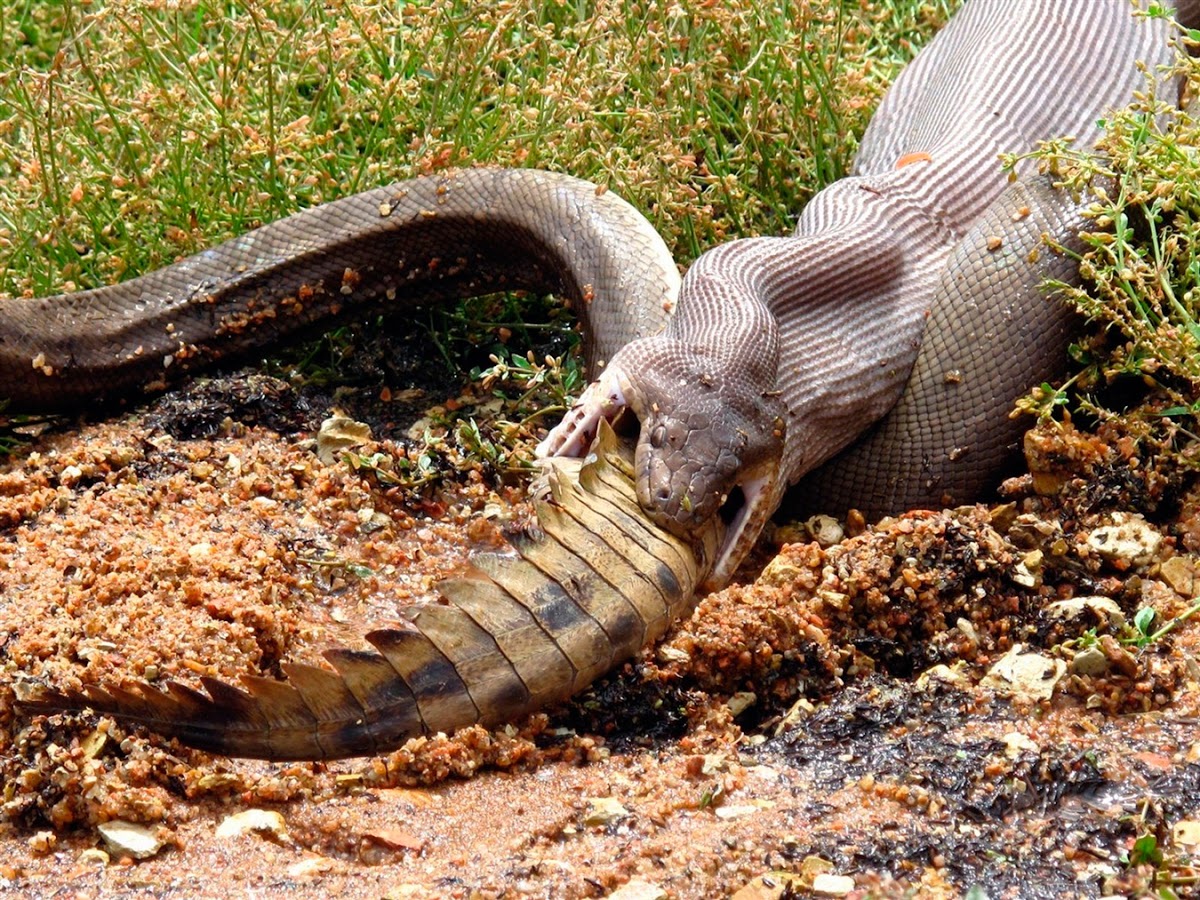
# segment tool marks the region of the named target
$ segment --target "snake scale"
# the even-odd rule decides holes
[[[180,686],[63,690],[19,685],[23,705],[35,710],[87,706],[145,723],[197,746],[237,755],[316,759],[380,751],[415,735],[477,723],[493,724],[571,694],[663,632],[701,583],[720,584],[735,570],[790,486],[798,482],[806,505],[835,512],[854,506],[873,516],[971,499],[994,480],[1020,434],[1006,414],[1016,395],[1061,368],[1073,316],[1038,290],[1045,277],[1076,278],[1070,254],[1052,251],[1046,237],[1069,248],[1083,221],[1080,205],[1024,163],[1011,183],[996,157],[1066,133],[1090,145],[1104,114],[1147,85],[1139,61],[1154,70],[1169,63],[1170,22],[1135,15],[1128,0],[970,0],[900,75],[871,121],[851,175],[819,192],[802,212],[794,235],[736,240],[703,253],[681,280],[661,239],[631,206],[583,181],[535,170],[478,169],[415,179],[310,209],[130,282],[71,295],[0,303],[0,390],[19,408],[70,408],[101,392],[161,385],[216,359],[249,351],[307,325],[376,307],[511,289],[551,291],[568,298],[583,320],[592,384],[539,448],[551,461],[538,533],[513,535],[518,557],[480,556],[471,572],[442,586],[447,603],[423,607],[408,628],[372,632],[375,652],[332,650],[325,655],[334,670],[286,664],[287,682],[248,677],[242,691],[208,678],[205,694]],[[625,409],[635,416],[639,431],[632,458],[615,444],[605,423]],[[1200,3],[1175,10],[1185,25],[1200,22]]]

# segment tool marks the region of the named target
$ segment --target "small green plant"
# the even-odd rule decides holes
[[[299,561],[310,567],[326,587],[338,576],[348,576],[360,580],[372,577],[376,573],[369,567],[358,563],[354,563],[329,553],[318,556],[298,556]]]
[[[1200,881],[1200,876],[1191,855],[1176,847],[1164,846],[1147,821],[1148,808],[1144,807],[1139,813],[1130,819],[1138,831],[1128,854],[1122,855],[1121,862],[1141,883],[1126,882],[1123,887],[1127,893],[1136,892],[1137,896],[1151,896],[1167,900],[1174,900],[1182,896],[1193,896],[1192,892]]]
[[[377,452],[368,456],[349,450],[343,451],[343,457],[355,472],[367,474],[379,484],[385,486],[390,486],[406,484],[415,486],[426,482],[430,479],[418,479],[416,485],[410,480],[406,480],[396,473],[396,458],[381,452]]]
[[[0,398],[0,457],[15,453],[28,445],[31,439],[62,421],[62,417],[54,414],[40,415],[19,414],[6,416],[5,409],[8,405],[8,401]]]
[[[3,411],[8,405],[8,401],[0,399],[0,457],[8,455],[18,449],[24,443],[20,434],[16,429],[20,426],[19,421],[4,416]]]
[[[522,354],[503,347],[499,353],[490,354],[491,366],[471,371],[472,380],[493,400],[475,405],[474,414],[459,420],[453,427],[457,445],[464,455],[483,464],[498,476],[527,471],[533,466],[533,449],[540,437],[539,425],[545,417],[555,417],[566,411],[585,381],[581,360],[578,355],[547,356],[540,362],[532,351]]]
[[[1154,866],[1160,865],[1163,860],[1163,854],[1156,837],[1153,833],[1143,833],[1135,840],[1128,857],[1128,865],[1133,866],[1148,864]]]
[[[455,433],[459,445],[467,455],[474,458],[497,471],[503,471],[516,462],[513,452],[485,436],[474,417],[459,423]]]
[[[343,380],[346,363],[355,351],[355,345],[350,328],[343,326],[329,330],[318,338],[307,340],[293,346],[276,350],[276,356],[266,361],[265,369],[268,373],[290,381],[298,376],[306,383],[314,385],[340,384]]]
[[[1072,641],[1067,642],[1072,648],[1081,650],[1099,646],[1100,640],[1096,628],[1088,628]]]
[[[444,439],[426,429],[420,442],[409,448],[398,446],[390,452],[382,450],[367,455],[351,450],[342,450],[342,456],[352,470],[368,478],[383,489],[397,487],[414,494],[419,493],[428,486],[437,483],[451,466],[448,460],[449,450]]]
[[[1133,623],[1134,638],[1133,643],[1139,647],[1144,647],[1152,641],[1153,633],[1151,629],[1157,614],[1153,608],[1143,607],[1136,612]]]
[[[710,785],[703,790],[698,800],[697,807],[701,810],[712,808],[721,805],[725,797],[725,793],[724,784],[719,781]]]
[[[578,356],[547,356],[539,363],[532,351],[522,354],[506,349],[500,353],[489,356],[493,366],[472,372],[472,379],[478,382],[483,390],[489,391],[504,401],[506,409],[518,414],[527,413],[532,406],[537,408],[530,418],[552,413],[561,413],[568,407],[586,381]]]
[[[1139,609],[1134,618],[1133,624],[1130,628],[1130,634],[1125,642],[1141,649],[1152,645],[1164,637],[1200,612],[1200,601],[1179,614],[1167,620],[1156,629],[1152,629],[1157,615],[1153,608],[1145,607]]]
[[[1046,381],[1030,390],[1027,395],[1017,400],[1012,415],[1029,414],[1037,416],[1040,421],[1053,420],[1058,411],[1069,406],[1071,399],[1070,387],[1075,379],[1071,379],[1057,387]]]

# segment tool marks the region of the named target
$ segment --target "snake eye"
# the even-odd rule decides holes
[[[666,427],[660,424],[653,428],[650,435],[650,443],[653,448],[657,449],[661,449],[666,439]]]

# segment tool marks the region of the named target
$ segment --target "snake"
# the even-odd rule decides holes
[[[368,311],[504,290],[551,292],[566,298],[582,322],[591,384],[537,448],[558,487],[538,509],[544,531],[514,536],[516,559],[488,558],[442,588],[448,603],[418,612],[411,629],[368,634],[377,652],[329,651],[334,671],[292,664],[287,682],[247,678],[245,692],[206,678],[207,696],[184,686],[25,691],[21,701],[33,710],[87,706],[145,722],[196,745],[243,755],[313,759],[379,750],[416,734],[506,719],[572,693],[664,631],[697,588],[723,585],[745,558],[790,487],[814,510],[859,509],[870,517],[973,500],[994,483],[1019,442],[1021,426],[1006,415],[1017,395],[1062,369],[1077,317],[1039,288],[1048,279],[1073,281],[1088,200],[1061,190],[1026,157],[1006,171],[998,158],[1063,134],[1088,147],[1101,135],[1103,117],[1141,90],[1178,91],[1167,74],[1175,27],[1167,17],[1138,15],[1128,0],[969,0],[898,75],[864,133],[852,172],[813,195],[790,236],[741,238],[705,251],[681,278],[669,251],[646,218],[613,193],[566,175],[523,169],[469,169],[412,179],[306,210],[131,281],[78,293],[0,302],[0,390],[17,409],[70,409],[102,393],[155,390],[215,361],[248,353],[305,327]],[[642,559],[636,590],[621,591],[604,567],[617,558]],[[627,459],[612,448],[609,424],[632,418],[636,438]],[[1200,4],[1188,1],[1174,11],[1187,27],[1200,22]],[[629,597],[651,584],[660,607]],[[568,476],[562,467],[572,458],[590,461]]]

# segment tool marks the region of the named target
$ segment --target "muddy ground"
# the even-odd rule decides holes
[[[279,673],[280,660],[316,661],[327,646],[366,647],[361,635],[422,597],[473,548],[494,546],[522,496],[519,485],[404,436],[413,415],[399,397],[350,414],[370,422],[375,439],[329,464],[318,459],[313,435],[334,404],[328,397],[259,375],[202,382],[129,413],[114,411],[46,431],[0,464],[0,753],[0,896],[91,897],[655,897],[904,896],[1068,897],[1192,890],[1200,828],[1200,672],[1193,658],[1200,631],[1185,615],[1200,593],[1200,495],[1185,476],[1117,433],[1094,439],[1051,424],[1027,442],[1036,474],[1010,479],[996,503],[893,518],[824,549],[796,527],[775,528],[779,551],[768,541],[745,582],[702,599],[694,618],[573,703],[510,726],[418,740],[385,757],[320,764],[265,763],[215,757],[84,712],[32,717],[14,708],[13,683],[34,678],[60,686]],[[382,461],[422,474],[424,485],[399,484],[380,475]],[[413,409],[445,399],[407,391]]]

